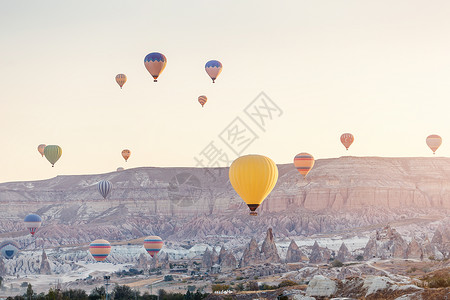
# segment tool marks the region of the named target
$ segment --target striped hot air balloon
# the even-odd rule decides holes
[[[340,138],[341,142],[346,148],[347,151],[348,149],[353,142],[354,140],[354,136],[352,134],[348,133],[343,133]]]
[[[144,60],[144,64],[149,73],[151,74],[154,79],[154,82],[157,82],[157,79],[162,72],[165,68],[167,63],[167,61],[166,57],[162,54],[157,52],[154,52],[147,55]]]
[[[161,238],[158,236],[149,236],[145,238],[144,242],[144,246],[145,250],[149,253],[151,257],[153,257],[160,251],[163,246],[163,242]]]
[[[99,262],[105,260],[111,251],[111,246],[109,242],[103,239],[97,239],[90,244],[89,249],[90,252],[94,259]]]
[[[221,62],[220,62],[216,60],[211,60],[207,62],[205,66],[205,69],[207,73],[211,78],[213,83],[214,83],[216,79],[219,75],[221,72],[223,67],[222,66]]]
[[[24,218],[24,222],[26,227],[30,232],[33,237],[35,233],[40,226],[41,226],[42,220],[40,216],[36,214],[29,214]]]
[[[303,152],[298,154],[297,154],[294,159],[294,164],[297,169],[300,173],[305,179],[306,176],[310,171],[313,167],[315,162],[314,157],[307,153]]]
[[[122,154],[122,155],[126,162],[127,162],[127,161],[131,154],[131,151],[127,149],[124,149],[121,154]]]
[[[99,182],[98,181],[98,185],[97,183],[99,193],[103,196],[104,199],[106,199],[110,193],[112,189],[112,185],[113,186],[111,182],[107,180],[103,180]]]
[[[117,74],[115,78],[116,81],[122,90],[123,85],[125,84],[127,80],[127,76],[124,74]]]
[[[44,150],[46,146],[45,144],[40,144],[37,149],[38,149],[38,151],[42,156],[43,158],[44,154]]]
[[[426,138],[426,142],[429,147],[433,152],[434,155],[436,151],[441,145],[442,143],[442,138],[438,135],[432,134],[434,135],[430,135]]]
[[[44,154],[47,159],[52,165],[53,168],[54,166],[54,164],[58,161],[62,154],[62,149],[60,146],[56,145],[47,145],[44,150]]]
[[[12,240],[6,240],[8,241],[3,241],[0,245],[0,252],[4,258],[5,257],[7,259],[11,259],[19,252],[20,246],[18,243]]]
[[[207,97],[203,95],[198,97],[198,101],[202,106],[202,108],[207,101]]]

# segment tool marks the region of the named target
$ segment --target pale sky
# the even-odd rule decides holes
[[[309,152],[317,159],[347,155],[393,157],[433,156],[424,139],[430,134],[440,134],[444,140],[437,156],[450,156],[450,1],[298,1],[244,1],[240,0],[168,1],[64,1],[58,0],[0,1],[0,68],[3,75],[0,84],[0,132],[4,152],[1,158],[0,182],[50,178],[59,175],[103,173],[113,171],[120,166],[127,168],[146,166],[196,166],[195,158],[212,141],[233,159],[237,156],[217,137],[238,116],[259,136],[242,154],[256,153],[268,156],[278,163],[291,163],[296,153]],[[282,109],[283,114],[267,123],[265,133],[245,116],[244,109],[262,90]],[[155,84],[142,63],[149,52],[162,52],[169,62]],[[54,167],[36,151],[40,143],[61,145],[64,154]],[[203,68],[211,58],[223,62],[223,71],[214,85]],[[343,132],[353,133],[356,140],[347,153],[338,139]],[[113,79],[117,73],[126,73],[128,80],[122,91]],[[120,153],[126,147],[133,152],[126,164]],[[203,109],[197,101],[197,97],[204,94],[209,98]]]

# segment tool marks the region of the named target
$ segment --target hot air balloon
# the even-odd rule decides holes
[[[429,135],[426,140],[426,142],[429,147],[433,152],[434,155],[435,153],[435,151],[439,148],[442,143],[442,138],[438,135],[436,135],[432,134],[434,135]]]
[[[122,155],[126,162],[127,162],[127,161],[131,154],[131,151],[127,149],[125,149],[122,151]]]
[[[207,101],[207,97],[203,95],[198,97],[198,101],[202,106],[202,108]]]
[[[213,82],[214,83],[217,77],[218,77],[222,70],[222,65],[219,61],[215,60],[211,60],[207,62],[205,66],[205,69],[207,73],[211,78]]]
[[[40,226],[41,226],[42,220],[40,216],[36,214],[30,214],[25,217],[24,222],[26,227],[30,232],[33,237],[35,233]]]
[[[58,161],[62,154],[62,148],[56,145],[47,145],[44,150],[44,154],[47,159],[52,165],[53,168],[54,166],[54,164]]]
[[[109,242],[103,239],[97,239],[90,244],[89,249],[90,252],[94,259],[99,262],[105,260],[111,251],[111,246]]]
[[[278,177],[278,169],[275,163],[270,158],[260,155],[246,155],[238,158],[233,162],[229,170],[229,176],[230,182],[235,190],[239,195],[243,199],[250,209],[250,215],[257,215],[256,210],[263,201],[270,193],[276,184]]]
[[[38,151],[42,156],[43,158],[44,154],[44,150],[46,146],[45,144],[40,144],[37,149],[38,149]]]
[[[151,257],[153,257],[160,251],[163,246],[163,242],[161,238],[158,236],[148,236],[150,237],[146,237],[144,241],[144,246],[145,250],[149,253]]]
[[[117,75],[116,75],[115,79],[118,84],[122,90],[123,85],[126,83],[127,79],[126,75],[124,74],[119,74]]]
[[[294,159],[294,164],[297,169],[300,173],[305,179],[306,176],[310,171],[314,165],[315,161],[313,156],[307,153],[303,152],[298,154],[297,154]]]
[[[110,181],[106,180],[101,180],[103,181],[98,182],[98,185],[97,183],[99,193],[103,196],[104,199],[108,198],[107,197],[110,193],[112,189],[112,184]]]
[[[8,241],[3,241],[0,245],[0,252],[4,258],[5,257],[7,259],[11,259],[19,252],[20,246],[18,243],[12,240],[6,240]]]
[[[346,148],[347,151],[348,149],[353,142],[354,140],[354,136],[352,134],[348,133],[343,133],[340,138],[341,142]]]
[[[149,73],[153,76],[154,80],[154,82],[157,82],[157,79],[164,69],[166,65],[167,61],[166,57],[162,54],[157,52],[154,52],[147,55],[144,60],[144,64]]]

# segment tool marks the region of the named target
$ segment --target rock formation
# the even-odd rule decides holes
[[[291,242],[289,246],[286,254],[286,258],[285,262],[288,263],[292,263],[301,262],[303,257],[305,256],[293,239]]]
[[[421,261],[424,257],[424,252],[421,245],[418,242],[414,236],[413,238],[409,244],[408,245],[406,252],[406,258],[421,259]]]
[[[315,275],[311,281],[310,281],[306,290],[306,296],[323,297],[329,297],[333,295],[336,291],[337,290],[337,286],[336,282],[324,276],[320,275]]]
[[[208,270],[211,270],[212,266],[215,264],[214,262],[212,250],[211,252],[209,248],[207,248],[204,253],[202,257],[202,267]]]
[[[273,237],[272,228],[269,228],[266,234],[266,237],[262,245],[261,249],[262,259],[267,262],[274,263],[279,263],[280,261],[280,257],[279,257],[277,248]]]
[[[331,257],[331,253],[329,249],[320,247],[316,241],[313,246],[312,249],[309,259],[309,262],[312,263],[325,263],[329,261]]]
[[[343,242],[340,247],[337,254],[336,259],[342,262],[350,261],[353,258],[350,252],[344,242]]]
[[[41,262],[39,270],[39,274],[48,275],[49,275],[52,273],[49,261],[45,252],[45,250],[43,250],[41,258]]]
[[[384,258],[382,259],[393,258],[404,258],[406,254],[407,246],[408,246],[399,233],[388,225],[380,231],[377,230],[374,236],[372,236],[366,245],[364,252],[364,258],[369,259],[375,257]]]
[[[144,270],[145,271],[149,270],[149,267],[150,265],[148,261],[148,254],[144,253],[141,253],[138,258],[136,265],[135,264],[136,269]],[[157,256],[153,257],[156,258],[156,257]]]
[[[260,264],[262,261],[261,254],[257,243],[255,239],[256,238],[252,238],[247,248],[245,249],[239,264],[240,267],[245,267],[251,265]]]
[[[237,264],[237,261],[235,257],[231,252],[226,250],[225,247],[222,246],[222,247],[219,254],[219,263],[222,269],[232,269],[236,268]]]

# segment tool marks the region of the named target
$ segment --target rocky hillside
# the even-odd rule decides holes
[[[126,240],[154,234],[173,240],[207,239],[212,236],[231,237],[252,235],[262,237],[269,226],[281,236],[296,236],[346,230],[401,220],[418,222],[427,216],[432,216],[429,222],[439,220],[447,216],[450,208],[450,158],[389,158],[367,157],[340,157],[342,158],[318,160],[305,181],[291,164],[279,165],[279,180],[273,192],[259,209],[260,217],[248,218],[248,209],[234,191],[228,180],[228,168],[139,168],[97,175],[61,176],[43,181],[0,183],[0,237],[18,237],[22,246],[28,247],[34,243],[38,246],[74,245],[102,237],[112,240]],[[44,218],[43,226],[36,235],[36,242],[27,237],[22,221],[24,216],[31,212],[38,213]],[[96,183],[103,179],[111,180],[114,187],[108,199],[104,200],[97,191]]]

